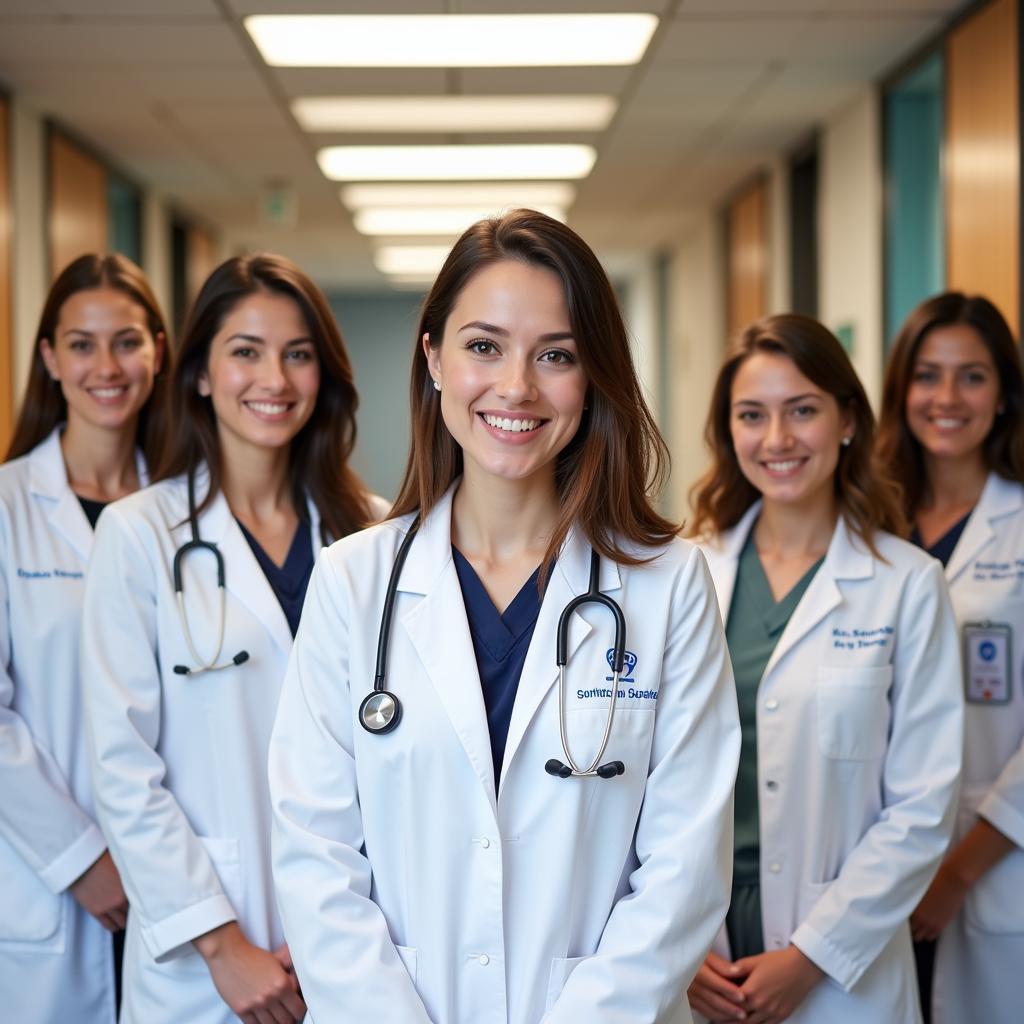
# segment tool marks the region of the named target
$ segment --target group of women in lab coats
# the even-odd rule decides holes
[[[694,490],[690,541],[653,506],[668,454],[639,387],[613,289],[590,248],[568,227],[529,210],[474,224],[456,243],[422,307],[412,362],[410,459],[393,508],[367,492],[349,468],[357,396],[342,339],[320,291],[289,261],[268,255],[228,259],[203,286],[174,350],[142,272],[120,257],[82,257],[57,279],[41,318],[28,390],[0,485],[0,988],[13,1020],[102,1023],[163,1021],[332,1022],[452,1022],[920,1021],[1015,1020],[1012,967],[1024,961],[1024,662],[1024,390],[1019,352],[1003,319],[985,299],[943,295],[914,311],[891,352],[878,434],[866,395],[837,339],[806,316],[772,316],[744,330],[716,380],[706,432],[713,462]],[[382,689],[400,710],[374,724],[365,699]],[[126,924],[123,960],[110,935]]]

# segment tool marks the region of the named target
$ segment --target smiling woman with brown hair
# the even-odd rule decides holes
[[[118,874],[96,823],[82,727],[78,643],[86,566],[97,518],[106,504],[143,486],[157,452],[170,357],[162,314],[142,270],[120,255],[86,254],[72,262],[54,281],[40,316],[26,390],[6,464],[0,469],[0,791],[0,982],[4,1017],[13,1020],[72,1020],[86,1024],[113,1024],[127,902]]]
[[[879,445],[880,457],[905,481],[906,513],[914,524],[912,539],[942,561],[960,630],[965,672],[966,715],[963,777],[954,843],[910,922],[916,939],[923,1007],[935,1024],[1012,1020],[1019,1016],[1019,1001],[1009,980],[1024,962],[1024,677],[1020,653],[1024,619],[1021,573],[1024,568],[1024,381],[1020,351],[1004,318],[988,299],[950,291],[925,301],[910,314],[893,345],[885,378]]]
[[[571,229],[537,212],[521,210],[473,225],[456,243],[422,308],[412,370],[413,440],[405,482],[391,520],[333,546],[317,567],[275,725],[270,758],[276,889],[303,993],[318,1024],[376,1020],[574,1024],[581,1021],[687,1021],[685,990],[722,920],[727,892],[727,840],[738,743],[734,701],[718,617],[702,557],[651,505],[664,448],[640,391],[612,287],[591,249]]]
[[[714,464],[695,490],[696,523],[716,586],[735,675],[743,739],[736,797],[732,899],[725,927],[690,989],[691,1006],[707,1018],[769,1024],[861,1024],[865,1021],[918,1024],[908,916],[928,884],[951,832],[962,720],[956,636],[939,565],[891,532],[904,530],[898,490],[873,460],[874,421],[864,390],[839,342],[822,324],[801,315],[781,315],[759,321],[745,330],[719,372],[706,426]]]
[[[344,341],[317,286],[284,257],[260,254],[229,259],[203,285],[185,327],[171,389],[173,424],[155,484],[105,511],[88,574],[82,628],[83,685],[97,811],[132,902],[127,934],[122,1024],[220,1024],[299,1020],[305,1015],[271,890],[266,750],[282,678],[317,551],[329,540],[361,528],[386,509],[364,491],[346,464],[354,442],[356,397]]]

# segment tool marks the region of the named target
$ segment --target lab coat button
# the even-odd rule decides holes
[[[480,954],[478,960],[481,966],[487,966],[491,960],[487,954]]]
[[[770,698],[765,701],[765,708],[770,711],[776,711],[779,705],[779,701],[775,698]]]
[[[480,842],[481,847],[485,850],[490,847],[490,841],[487,837],[483,837]]]
[[[770,792],[775,792],[778,788],[778,783],[774,780],[767,780],[766,787]]]
[[[769,870],[773,873],[780,873],[782,868],[780,863],[776,862],[772,862],[769,866]]]

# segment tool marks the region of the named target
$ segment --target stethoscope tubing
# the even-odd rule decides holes
[[[545,766],[547,773],[561,777],[592,777],[613,778],[625,770],[620,760],[601,765],[611,738],[620,678],[625,661],[626,625],[624,613],[616,601],[599,590],[600,558],[592,547],[588,591],[572,599],[561,611],[556,632],[556,664],[559,672],[558,691],[559,734],[566,764],[551,758]],[[584,770],[571,754],[565,709],[565,679],[568,657],[568,636],[572,615],[586,603],[604,606],[614,617],[614,645],[611,658],[612,686],[602,739],[593,761]],[[386,589],[378,637],[373,688],[361,701],[358,713],[360,723],[366,731],[374,735],[385,735],[396,728],[402,716],[402,704],[394,693],[386,689],[387,657],[394,610],[402,570],[420,523],[418,515],[411,524],[398,549]]]

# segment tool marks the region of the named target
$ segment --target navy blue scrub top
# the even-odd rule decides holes
[[[98,501],[77,495],[76,496],[93,530],[95,530],[99,516],[108,503],[103,501]]]
[[[300,520],[283,566],[276,565],[242,523],[236,519],[240,528],[268,581],[285,615],[293,637],[297,631],[308,585],[314,565],[314,558],[309,522]]]
[[[944,568],[948,565],[971,514],[969,513],[956,523],[940,538],[930,547],[926,549],[928,554],[940,561]],[[921,536],[916,524],[911,531],[910,541],[919,547],[924,548]]]
[[[498,786],[512,711],[522,671],[541,605],[541,596],[538,586],[539,566],[503,613],[499,613],[469,561],[453,546],[452,550],[473,643],[488,721],[496,793]]]

